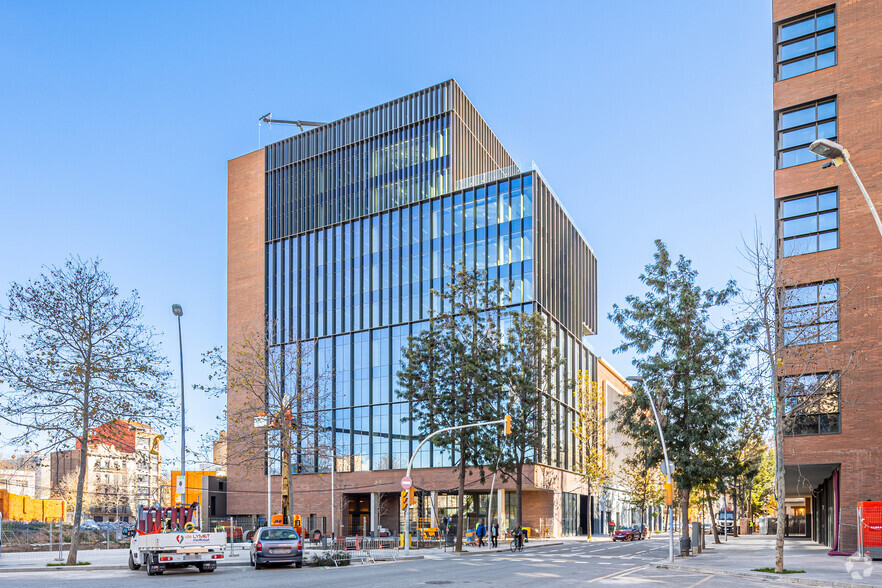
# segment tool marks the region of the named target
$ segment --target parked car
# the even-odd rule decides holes
[[[625,527],[616,531],[612,537],[612,541],[629,541],[638,540],[643,538],[641,532],[639,528],[633,528]]]
[[[289,526],[274,526],[270,527],[261,527],[255,532],[253,541],[250,548],[250,563],[255,569],[259,569],[265,565],[273,563],[286,564],[294,563],[296,568],[302,567],[303,549],[303,541],[295,529]]]

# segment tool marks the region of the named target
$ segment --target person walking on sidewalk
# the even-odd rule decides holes
[[[476,534],[478,541],[478,547],[484,547],[484,537],[486,534],[486,528],[484,524],[483,520],[480,520],[478,525],[476,529]]]
[[[494,521],[491,526],[490,531],[490,538],[492,548],[497,548],[498,546],[499,526],[498,521]]]

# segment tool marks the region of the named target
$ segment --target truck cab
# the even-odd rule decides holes
[[[735,527],[735,521],[733,509],[727,508],[728,509],[720,510],[717,514],[717,522],[720,533],[724,533],[730,535],[734,535]]]

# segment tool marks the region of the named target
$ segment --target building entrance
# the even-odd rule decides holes
[[[370,493],[361,493],[359,494],[350,494],[346,495],[348,502],[347,525],[345,532],[346,536],[357,535],[367,535],[370,531]]]

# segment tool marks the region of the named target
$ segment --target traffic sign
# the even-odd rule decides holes
[[[674,463],[668,460],[668,461],[660,463],[660,467],[662,474],[666,475],[672,475],[674,471]]]
[[[401,487],[405,490],[406,490],[412,487],[413,482],[411,478],[407,476],[404,476],[401,480]]]

